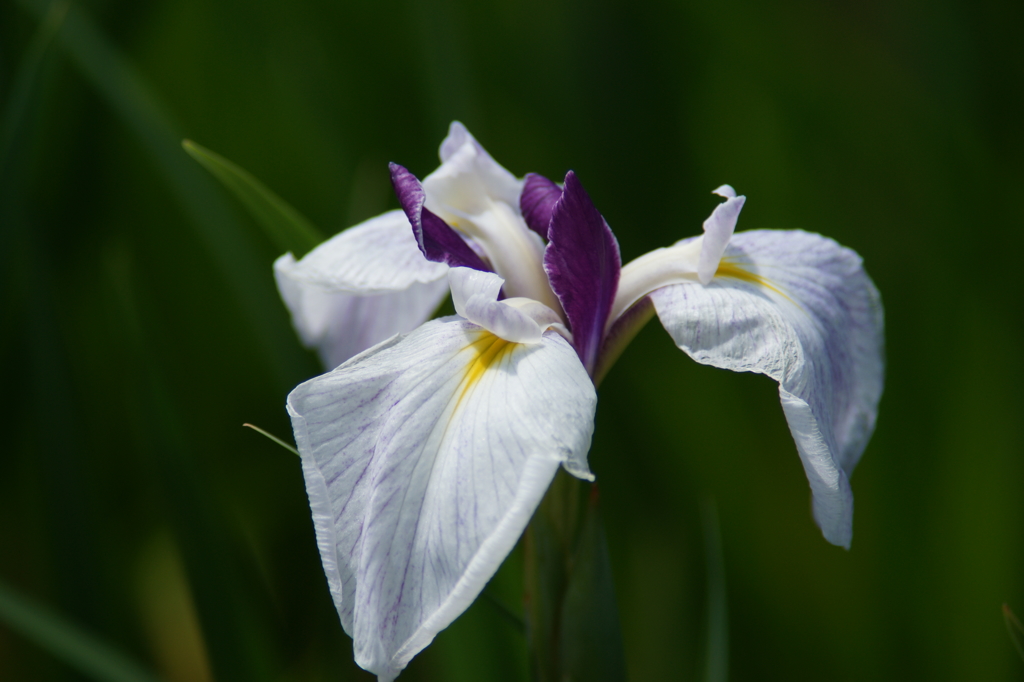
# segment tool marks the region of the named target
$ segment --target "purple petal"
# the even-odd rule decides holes
[[[493,271],[473,250],[454,229],[424,206],[426,195],[420,182],[410,171],[395,163],[389,164],[393,187],[405,213],[411,224],[420,249],[427,260],[445,263],[451,267],[466,267],[487,272]]]
[[[522,214],[528,226],[542,237],[547,240],[551,217],[556,202],[561,197],[562,191],[554,182],[539,174],[529,173],[525,178],[519,202]]]
[[[566,176],[564,189],[552,212],[544,264],[552,289],[560,300],[572,330],[576,350],[589,373],[593,371],[606,324],[617,288],[621,264],[617,242],[611,230],[574,174],[571,170]]]

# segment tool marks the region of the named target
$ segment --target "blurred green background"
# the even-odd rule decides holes
[[[72,6],[54,37],[43,0],[6,0],[0,7],[0,90],[4,113],[0,168],[0,402],[0,584],[74,624],[164,680],[363,680],[334,612],[317,554],[300,470],[295,457],[240,425],[246,421],[291,438],[283,401],[290,387],[319,371],[316,359],[300,348],[273,285],[270,265],[279,252],[248,215],[178,144],[188,136],[247,168],[329,234],[394,206],[385,163],[396,160],[422,176],[437,166],[436,149],[451,119],[462,120],[496,159],[516,174],[577,172],[618,236],[624,261],[697,232],[716,201],[709,191],[727,181],[749,197],[739,228],[797,227],[823,233],[860,252],[883,297],[887,312],[888,374],[877,431],[852,481],[857,503],[852,551],[827,545],[810,518],[808,489],[771,380],[697,366],[677,350],[654,320],[603,382],[591,463],[599,479],[631,679],[701,679],[707,614],[702,499],[718,503],[729,608],[731,680],[1023,680],[1024,668],[1003,627],[1001,603],[1024,613],[1024,314],[1019,262],[1024,248],[1024,4],[992,0],[644,2],[413,0],[395,3],[312,0],[83,0]],[[493,604],[480,600],[413,662],[401,680],[524,680],[524,639]],[[0,680],[87,680],[16,629],[0,624]],[[494,595],[517,608],[523,561],[518,549],[495,578]]]

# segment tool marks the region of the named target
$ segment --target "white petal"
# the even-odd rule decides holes
[[[365,296],[332,291],[306,281],[288,276],[296,264],[290,253],[275,261],[275,275],[280,293],[291,314],[293,324],[304,346],[317,351],[325,368],[332,369],[351,357],[396,334],[410,331],[429,319],[448,293],[448,285],[445,278],[423,284],[413,284],[403,291]]]
[[[480,209],[474,206],[483,197],[501,201],[513,206],[517,206],[523,183],[493,159],[460,122],[456,121],[450,125],[448,136],[442,141],[439,152],[443,164],[423,181],[428,193],[433,193],[436,200],[468,213],[480,213]]]
[[[511,296],[532,298],[554,309],[560,306],[550,287],[543,269],[544,244],[540,236],[528,228],[520,213],[519,198],[523,183],[495,161],[460,123],[455,122],[441,148],[442,165],[422,181],[428,208],[465,236],[474,247],[480,247],[495,270],[505,281],[505,292]]]
[[[449,270],[449,280],[454,306],[458,314],[507,341],[531,344],[540,343],[543,333],[551,326],[558,326],[560,331],[564,330],[559,317],[553,310],[531,299],[518,298],[498,301],[498,296],[504,281],[493,273],[458,267]]]
[[[326,368],[330,369],[358,353],[395,334],[411,331],[431,317],[447,293],[446,265],[427,261],[418,248],[410,225],[403,212],[399,210],[388,212],[344,231],[320,245],[298,262],[288,253],[275,261],[274,270],[279,291],[291,314],[293,324],[305,346],[317,350]]]
[[[560,464],[577,475],[590,476],[585,460],[592,433],[596,393],[574,350],[558,334],[548,333],[540,344],[529,346],[505,342],[467,321],[454,317],[431,321],[404,337],[397,337],[363,353],[333,371],[296,387],[288,399],[324,568],[344,629],[353,637],[357,663],[388,681],[472,602],[517,541]]]
[[[419,249],[410,224],[403,211],[393,210],[345,230],[320,245],[288,269],[288,276],[293,279],[314,284],[325,290],[365,295],[402,291],[414,284],[424,284],[443,279],[448,269],[444,264],[427,261]]]
[[[606,331],[633,305],[653,291],[669,284],[698,281],[697,272],[704,236],[681,240],[672,246],[655,249],[637,258],[623,266],[620,275],[620,279],[606,327]]]
[[[656,289],[672,284],[696,281],[706,285],[711,281],[717,269],[721,258],[733,234],[741,210],[745,202],[745,196],[736,196],[735,190],[730,185],[723,185],[712,192],[727,199],[716,207],[711,215],[703,224],[704,235],[681,240],[670,247],[656,249],[630,262],[622,268],[619,284],[605,330],[610,329],[617,319],[634,304]]]
[[[704,232],[701,251],[698,266],[698,278],[703,285],[709,283],[718,268],[719,262],[734,232],[739,215],[745,202],[745,196],[736,196],[731,186],[725,185],[714,192],[727,197],[726,201],[716,206],[712,214],[703,224]]]
[[[764,373],[779,382],[783,407],[812,489],[814,515],[827,540],[848,548],[852,534],[853,499],[848,479],[874,429],[877,406],[883,386],[883,323],[880,299],[857,254],[826,238],[801,231],[759,230],[735,234],[710,285],[674,284],[650,294],[662,322],[678,346],[699,362],[732,370]]]

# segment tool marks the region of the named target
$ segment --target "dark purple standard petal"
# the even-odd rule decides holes
[[[522,214],[528,226],[547,240],[551,217],[555,204],[562,194],[562,189],[558,187],[556,183],[539,174],[529,173],[525,178],[524,185],[520,197],[520,206]]]
[[[561,303],[571,327],[577,352],[589,373],[593,371],[607,321],[618,285],[621,263],[617,242],[611,230],[572,171],[566,175],[564,189],[552,211],[544,262],[551,286]]]
[[[438,216],[424,207],[425,193],[420,182],[410,171],[395,163],[389,164],[393,187],[405,213],[409,220],[421,251],[428,260],[435,262],[442,262],[452,267],[467,267],[477,270],[488,272],[492,271],[454,229]]]

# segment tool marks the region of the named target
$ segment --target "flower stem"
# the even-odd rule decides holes
[[[638,301],[630,308],[624,312],[608,331],[604,341],[592,375],[594,380],[595,386],[599,386],[605,376],[628,345],[655,314],[655,307],[648,296]]]
[[[530,652],[532,678],[537,682],[561,682],[568,679],[620,682],[626,678],[625,665],[607,545],[599,516],[597,487],[578,480],[560,471],[525,534],[527,640]]]

